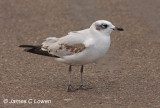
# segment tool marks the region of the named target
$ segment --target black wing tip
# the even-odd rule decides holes
[[[31,45],[19,45],[19,47],[21,47],[25,48],[24,51],[29,52],[35,54],[46,56],[54,57],[57,58],[61,58],[61,57],[54,55],[49,54],[47,51],[45,51],[41,50],[41,45],[37,46]]]
[[[23,47],[34,48],[38,47],[39,46],[29,45],[19,45],[19,47]]]

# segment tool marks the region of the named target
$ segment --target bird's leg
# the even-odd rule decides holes
[[[72,65],[69,65],[69,70],[68,71],[69,73],[68,74],[69,82],[67,91],[70,92],[74,92],[76,89],[73,88],[71,84],[71,75],[72,67],[71,69]]]
[[[81,85],[79,86],[83,86],[83,65],[82,65],[80,70],[81,76]]]
[[[80,70],[81,76],[81,84],[79,88],[77,89],[80,90],[84,90],[91,89],[93,88],[86,88],[83,84],[83,65],[82,65]]]

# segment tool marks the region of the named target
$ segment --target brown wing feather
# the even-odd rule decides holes
[[[64,44],[60,44],[60,46],[58,50],[64,50],[64,49],[69,52],[71,53],[68,55],[71,55],[81,52],[86,48],[84,44],[78,44],[70,45]]]

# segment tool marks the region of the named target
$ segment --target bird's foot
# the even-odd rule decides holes
[[[90,87],[86,87],[82,85],[80,85],[78,89],[77,87],[77,90],[84,90],[93,89]]]
[[[74,92],[78,89],[75,89],[72,85],[68,85],[67,93],[68,92]]]

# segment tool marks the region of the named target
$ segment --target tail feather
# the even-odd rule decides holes
[[[47,51],[48,47],[49,46],[53,45],[56,41],[57,43],[58,38],[54,37],[48,37],[42,44],[42,49],[43,51]]]
[[[29,52],[35,54],[47,56],[53,57],[60,58],[59,56],[49,54],[47,51],[43,51],[41,48],[41,45],[37,46],[31,45],[21,45],[18,47],[22,47],[25,48],[24,51]]]

